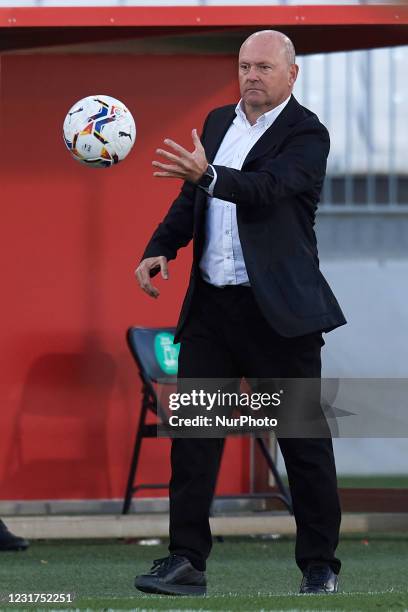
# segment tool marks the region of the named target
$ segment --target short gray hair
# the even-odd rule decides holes
[[[285,53],[288,63],[288,65],[295,64],[296,60],[296,57],[295,48],[290,38],[285,35],[283,35],[283,43],[285,47]]]

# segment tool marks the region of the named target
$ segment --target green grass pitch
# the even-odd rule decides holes
[[[152,559],[167,555],[167,541],[158,546],[147,546],[119,541],[56,541],[33,542],[29,550],[22,553],[0,553],[0,590],[2,594],[1,611],[13,608],[3,598],[9,593],[76,593],[74,604],[49,604],[48,609],[115,610],[190,610],[289,611],[372,611],[408,610],[408,534],[371,535],[367,534],[342,538],[338,553],[343,563],[340,591],[337,595],[323,596],[297,595],[301,575],[294,562],[294,539],[226,538],[223,543],[215,542],[207,570],[209,585],[207,597],[194,598],[151,596],[136,591],[133,586],[134,575],[149,569]],[[13,609],[28,610],[47,609],[45,605],[20,604]]]

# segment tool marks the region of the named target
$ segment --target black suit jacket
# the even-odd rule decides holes
[[[299,104],[292,95],[286,107],[248,153],[241,170],[215,165],[218,176],[214,191],[215,197],[236,203],[238,229],[248,275],[256,301],[271,326],[282,336],[295,337],[318,331],[329,331],[347,322],[328,284],[320,271],[314,225],[317,206],[326,170],[326,163],[330,144],[328,132],[314,113]],[[175,341],[179,341],[182,329],[187,319],[195,289],[204,242],[204,228],[207,194],[193,184],[185,182],[178,197],[173,203],[164,219],[158,226],[146,248],[142,258],[163,255],[170,260],[175,258],[179,248],[185,246],[194,238],[193,262],[190,281],[179,319]],[[207,117],[202,134],[202,142],[210,164],[235,116],[235,104],[214,109]],[[152,277],[158,272],[158,268],[151,272]]]

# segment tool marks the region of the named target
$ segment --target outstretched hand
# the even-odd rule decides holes
[[[156,153],[172,163],[163,163],[153,160],[152,165],[160,170],[154,172],[153,176],[160,178],[177,178],[194,183],[198,182],[207,169],[208,163],[203,146],[197,133],[197,129],[192,129],[192,139],[195,147],[193,152],[190,152],[172,140],[167,138],[164,140],[164,144],[171,148],[175,152],[173,153],[163,149],[157,149]]]

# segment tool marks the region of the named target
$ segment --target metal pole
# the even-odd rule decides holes
[[[345,57],[345,138],[345,204],[350,206],[353,202],[353,179],[351,175],[352,161],[352,137],[351,133],[352,127],[352,65],[352,57],[350,52],[346,52]]]
[[[324,121],[330,133],[331,123],[331,56],[325,53],[324,58],[324,76],[323,83],[324,91],[323,95],[324,105]],[[324,204],[331,205],[333,204],[332,191],[332,178],[330,174],[327,174],[324,184],[323,197]]]
[[[398,187],[396,167],[396,110],[397,112],[396,103],[396,80],[395,57],[395,49],[391,48],[388,50],[389,70],[389,143],[388,160],[389,164],[388,181],[388,205],[394,205],[398,203]]]
[[[375,177],[373,167],[373,157],[374,149],[373,126],[372,81],[372,51],[365,51],[365,75],[366,97],[366,111],[365,115],[366,141],[367,168],[366,181],[366,199],[369,206],[375,203]]]

